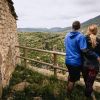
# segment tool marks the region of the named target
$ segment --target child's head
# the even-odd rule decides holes
[[[75,30],[79,30],[81,25],[79,21],[74,21],[72,25],[72,28]]]

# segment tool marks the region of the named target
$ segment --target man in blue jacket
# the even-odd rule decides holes
[[[79,21],[75,21],[74,23],[73,21],[72,28],[73,31],[68,33],[65,37],[65,41],[64,41],[66,53],[66,56],[65,63],[68,69],[69,75],[68,79],[67,92],[70,94],[71,93],[75,83],[77,81],[80,79],[80,72],[82,71],[83,59],[82,54],[86,55],[87,56],[94,57],[94,58],[99,60],[100,59],[98,55],[96,53],[92,52],[87,49],[87,44],[85,36],[80,32],[78,31],[80,28],[80,23]]]

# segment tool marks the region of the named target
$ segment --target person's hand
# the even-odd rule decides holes
[[[100,64],[100,57],[97,58],[97,59]]]

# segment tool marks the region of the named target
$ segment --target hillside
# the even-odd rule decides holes
[[[48,32],[27,32],[23,33],[24,32],[18,34],[19,42],[20,45],[26,45],[34,48],[45,49],[49,50],[53,50],[53,47],[56,45],[58,51],[64,51],[64,44],[63,43],[66,32],[56,32],[58,33],[54,32],[56,33]]]
[[[10,83],[8,87],[4,88],[3,95],[3,96],[2,100],[86,100],[84,94],[84,87],[77,85],[76,85],[74,90],[73,90],[71,98],[68,98],[66,88],[66,82],[64,81],[59,80],[53,76],[48,77],[43,75],[36,72],[34,72],[28,69],[29,68],[25,69],[25,67],[19,66],[17,66],[14,72],[10,81]],[[100,93],[95,92],[97,99],[98,100],[99,100],[100,96]]]
[[[51,33],[38,32],[34,32],[26,33],[28,32],[24,33],[23,32],[18,34],[19,41],[19,45],[20,45],[24,46],[23,45],[34,48],[42,49],[47,50],[51,50],[52,52],[53,48],[57,50],[56,51],[62,52],[66,51],[64,49],[64,38],[66,33],[65,32]],[[51,54],[38,52],[31,51],[28,53],[28,57],[32,59],[35,58],[33,59],[44,61],[42,62],[52,63],[53,63],[53,62],[52,58],[53,59]],[[62,67],[65,67],[65,63],[64,62],[65,58],[62,56],[58,56],[57,59],[58,65]],[[43,65],[39,64],[41,65],[35,63],[32,63],[32,65],[40,67]],[[23,51],[22,52],[23,54]]]
[[[85,27],[92,24],[96,24],[100,26],[100,15],[87,21],[82,24],[82,26],[86,26]]]

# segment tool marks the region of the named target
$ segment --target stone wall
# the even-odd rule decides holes
[[[18,61],[16,57],[16,55],[19,55],[19,50],[15,48],[15,45],[18,45],[17,36],[17,29],[16,20],[11,12],[10,8],[8,4],[8,1],[10,0],[0,0],[0,53],[2,60],[1,62],[0,60],[0,68],[1,72],[2,80],[3,87],[7,85],[9,82],[10,76],[11,78],[11,73],[14,71],[15,67],[15,66]]]

